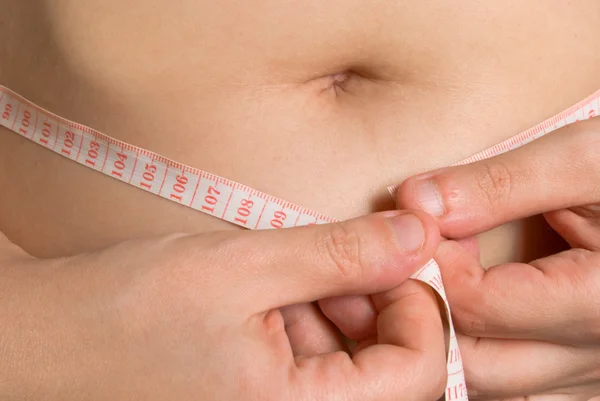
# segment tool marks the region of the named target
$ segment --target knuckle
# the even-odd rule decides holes
[[[333,223],[325,230],[318,235],[316,244],[318,253],[325,262],[334,269],[337,275],[350,280],[359,279],[363,274],[363,267],[361,261],[361,247],[360,238],[358,234],[355,230],[349,229],[342,223]]]
[[[452,315],[454,323],[456,324],[457,330],[463,334],[471,336],[475,336],[484,333],[488,330],[487,320],[477,311],[481,308],[481,305],[476,303],[464,305],[460,304],[452,306]]]
[[[497,211],[508,202],[513,184],[513,175],[510,169],[501,162],[485,162],[483,167],[475,178],[475,185],[480,194],[485,205],[491,213]]]

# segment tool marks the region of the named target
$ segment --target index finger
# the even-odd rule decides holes
[[[297,360],[297,365],[299,370],[298,383],[300,389],[308,388],[310,384],[320,383],[319,394],[347,394],[347,400],[367,401],[372,400],[396,400],[428,401],[438,399],[444,392],[447,379],[446,356],[444,341],[444,330],[436,297],[431,289],[422,283],[410,280],[395,289],[377,296],[376,305],[379,312],[377,323],[378,337],[372,341],[378,343],[362,349],[351,358],[345,354],[335,353]],[[336,380],[322,381],[323,371]],[[313,394],[312,399],[321,399]]]
[[[394,388],[398,391],[396,395],[397,399],[416,400],[428,400],[437,399],[444,391],[447,379],[446,352],[441,314],[434,291],[425,284],[414,280],[409,280],[396,288],[374,296],[373,301],[378,312],[377,325],[377,345],[362,349],[354,358],[355,363],[368,378],[390,380],[385,387]]]
[[[597,294],[600,277],[597,267],[600,260],[600,254],[588,251],[573,249],[525,264],[521,263],[509,263],[492,267],[486,271],[473,257],[456,242],[446,241],[439,246],[435,259],[440,267],[447,292],[448,300],[452,307],[453,320],[458,332],[475,337],[533,340],[575,345],[597,344],[599,337],[597,327],[600,305]]]
[[[565,127],[522,147],[495,157],[466,165],[444,168],[407,179],[398,189],[397,199],[400,207],[424,210],[438,219],[442,236],[460,238],[477,234],[510,221],[554,210],[598,202],[600,198],[600,117]]]

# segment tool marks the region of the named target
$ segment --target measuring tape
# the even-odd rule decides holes
[[[36,105],[7,88],[0,86],[0,125],[60,155],[126,183],[164,198],[248,229],[275,229],[335,222],[339,220],[271,196],[241,184],[174,161],[150,151],[117,140],[90,128],[62,118]],[[591,96],[559,114],[520,134],[456,164],[464,164],[488,158],[521,146],[565,125],[590,118],[600,114],[600,90]],[[437,292],[444,301],[450,336],[447,360],[448,378],[445,396],[446,401],[457,401],[468,400],[463,367],[440,270],[436,262],[431,260],[411,277],[426,283]],[[395,194],[397,186],[388,187],[391,194]]]

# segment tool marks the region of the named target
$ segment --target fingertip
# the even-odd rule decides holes
[[[472,236],[517,218],[526,216],[521,208],[515,208],[511,196],[514,183],[511,179],[513,173],[499,161],[483,161],[478,163],[443,168],[409,178],[399,186],[397,193],[397,202],[400,207],[413,208],[424,211],[435,218],[442,235],[448,238],[462,238]]]
[[[398,209],[409,209],[420,210],[420,207],[414,195],[416,183],[420,176],[416,176],[405,179],[398,187],[395,196],[396,204]]]
[[[412,212],[419,217],[424,227],[426,234],[426,241],[424,244],[422,252],[425,254],[427,260],[432,259],[439,246],[443,239],[441,234],[440,227],[436,219],[427,213],[423,211],[419,210],[413,210]]]
[[[327,298],[319,301],[319,305],[323,313],[345,336],[354,341],[361,341],[375,335],[376,331],[377,312],[370,297],[368,296],[348,296],[344,297],[339,297]]]
[[[402,209],[417,210],[425,213],[433,218],[442,235],[451,238],[457,238],[475,234],[478,227],[473,227],[473,217],[471,212],[466,213],[465,208],[469,206],[466,192],[457,186],[458,179],[454,176],[453,169],[443,168],[406,179],[398,188],[396,195],[397,208]]]
[[[308,357],[323,354],[330,352],[345,351],[346,347],[332,323],[321,312],[317,306],[311,303],[307,303],[288,306],[279,309],[285,323],[285,330],[289,340],[294,356],[303,356]]]
[[[393,399],[428,400],[438,399],[444,392],[447,375],[444,330],[436,296],[425,284],[413,280],[409,280],[396,289],[390,291],[385,300],[379,300],[383,310],[379,313],[377,336],[361,342],[351,359],[339,353],[324,355],[302,361],[298,368],[304,372],[304,377],[323,391],[333,394],[344,393],[347,400],[370,400]],[[335,378],[335,380],[322,380],[325,378]]]
[[[439,228],[434,218],[426,213],[418,209],[404,209],[400,210],[393,210],[371,214],[370,218],[379,220],[383,217],[387,221],[399,240],[398,244],[400,249],[404,251],[420,251],[432,245],[436,248],[441,238]]]
[[[435,246],[437,247],[441,239],[440,230],[437,220],[432,216],[426,212],[421,210],[417,208],[407,209],[408,212],[412,213],[419,218],[425,230],[426,234],[428,240],[436,241]]]
[[[389,369],[402,354],[402,366],[409,367],[412,374],[411,384],[421,383],[420,386],[426,386],[432,391],[432,395],[438,395],[444,392],[446,379],[446,365],[445,330],[437,296],[431,288],[424,283],[414,280],[409,280],[398,287],[385,293],[374,295],[373,299],[379,312],[377,324],[378,340],[379,344],[395,345],[395,355],[390,353],[391,357],[385,361],[377,358],[382,370]],[[364,348],[363,360],[368,361],[381,347]]]
[[[446,354],[444,335],[445,331],[437,298],[433,291],[426,284],[413,280],[409,280],[398,287],[385,293],[374,296],[379,312],[377,323],[377,345],[360,344],[360,351],[355,354],[355,362],[363,374],[363,379],[376,378],[381,383],[386,383],[389,391],[398,391],[396,397],[418,400],[436,399],[443,393],[447,379]],[[393,396],[389,392],[385,396]],[[381,394],[381,398],[388,399]]]
[[[418,252],[418,258],[424,262],[432,259],[442,239],[439,226],[435,218],[423,211],[418,209],[409,209],[398,212],[404,214],[409,214],[415,216],[421,223],[424,233],[424,239]],[[419,264],[418,268],[421,268]]]
[[[361,225],[363,252],[371,261],[376,261],[380,268],[368,269],[375,273],[374,279],[381,284],[390,283],[391,279],[397,285],[404,281],[419,268],[432,258],[441,240],[439,229],[434,219],[424,212],[417,210],[396,210],[372,214],[366,218],[370,220],[369,227]],[[377,287],[372,293],[383,291],[393,288],[388,285]],[[388,230],[382,230],[382,222],[387,226]],[[371,262],[364,265],[373,265]],[[398,278],[403,278],[399,282]]]
[[[404,347],[418,352],[431,352],[433,347],[439,346],[442,351],[444,342],[443,325],[438,300],[432,289],[424,283],[414,280],[409,280],[396,288],[373,297],[376,306],[379,311],[377,330],[380,342]]]

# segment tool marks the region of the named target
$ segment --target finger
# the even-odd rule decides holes
[[[345,336],[355,341],[362,341],[371,338],[376,335],[376,327],[377,311],[370,296],[347,296],[331,298],[319,301],[319,305],[324,314],[334,323]],[[480,257],[478,241],[476,237],[469,237],[464,239],[456,240],[478,261]]]
[[[585,344],[597,342],[600,336],[597,323],[600,319],[600,301],[596,290],[600,287],[600,275],[596,267],[600,262],[600,256],[592,252],[574,249],[526,264],[509,263],[484,270],[474,258],[455,242],[447,241],[440,245],[435,258],[441,270],[449,302],[452,307],[453,320],[459,332],[475,337],[492,337],[540,340],[562,343]]]
[[[436,297],[431,290],[421,283],[413,280],[404,283],[399,287],[380,299],[380,311],[377,323],[378,327],[378,344],[363,349],[352,358],[345,354],[337,353],[314,358],[297,359],[298,373],[296,384],[302,395],[310,391],[313,399],[333,398],[346,400],[367,401],[405,400],[428,401],[439,398],[444,392],[447,376],[445,359],[444,332]],[[326,371],[327,377],[323,376]]]
[[[588,398],[581,398],[581,396],[575,395],[570,392],[559,393],[561,394],[548,394],[532,395],[524,396],[512,397],[508,399],[504,398],[501,400],[496,399],[491,401],[595,401]],[[484,400],[489,400],[489,398],[485,396]],[[471,401],[478,401],[476,399]]]
[[[430,350],[432,344],[438,344],[433,349],[432,355],[437,354],[436,349],[444,353],[444,345],[443,327],[437,299],[432,289],[422,282],[414,281],[409,281],[393,289],[373,296],[374,303],[379,313],[378,320],[378,337],[379,343],[395,345],[418,351]]]
[[[600,251],[600,214],[596,210],[592,211],[586,207],[577,207],[579,208],[565,209],[550,212],[545,214],[545,217],[550,226],[572,247],[586,249],[592,251]]]
[[[397,197],[398,205],[403,208],[424,210],[438,218],[442,235],[452,238],[459,238],[476,234],[506,222],[541,213],[600,201],[600,186],[597,181],[600,176],[600,119],[594,119],[568,126],[517,149],[492,158],[466,165],[446,168],[410,178],[400,186]]]
[[[526,340],[512,340],[468,337],[459,335],[458,341],[463,358],[469,398],[473,401],[496,399],[508,399],[545,393],[551,401],[555,395],[566,396],[562,389],[568,389],[587,381],[585,377],[597,363],[597,356],[588,350],[573,348],[545,342]],[[557,400],[566,400],[570,398],[557,398]]]
[[[321,312],[317,306],[311,303],[305,303],[283,307],[281,311],[285,324],[285,329],[291,345],[294,356],[303,356],[308,357],[333,352],[347,350],[345,345],[336,329],[333,325]]]
[[[325,316],[347,337],[355,341],[361,341],[376,335],[377,311],[374,304],[369,296],[346,296],[340,297],[329,298],[319,301],[319,305]]]
[[[279,230],[269,230],[239,233],[235,236],[228,233],[220,243],[213,244],[208,252],[201,252],[202,262],[210,267],[219,265],[219,271],[200,272],[202,281],[211,273],[215,276],[214,285],[219,286],[230,304],[237,301],[244,308],[252,308],[252,313],[292,304],[303,303],[334,296],[367,294],[392,288],[404,281],[422,265],[432,257],[439,241],[439,232],[434,220],[423,212],[387,211],[339,223]],[[213,235],[197,237],[201,244],[206,246],[206,241],[216,242]]]
[[[480,251],[478,238],[474,236],[470,237],[462,238],[454,240],[458,243],[476,260],[480,260]]]

